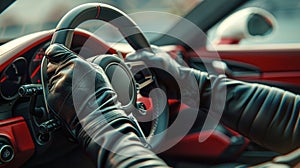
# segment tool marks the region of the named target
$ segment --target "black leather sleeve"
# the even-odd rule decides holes
[[[92,119],[92,117],[90,122],[95,126],[87,129],[92,129],[97,130],[96,133],[97,134],[96,138],[92,138],[82,129],[79,134],[79,142],[90,156],[97,164],[97,167],[118,167],[122,168],[129,167],[168,167],[164,162],[142,144],[138,136],[136,136],[140,134],[138,132],[128,119],[129,118],[122,118],[116,119],[105,125],[97,128],[97,123],[96,119]],[[111,130],[111,126],[115,128]]]
[[[93,112],[83,118],[76,124],[75,129],[76,138],[85,151],[92,159],[98,167],[117,167],[121,168],[134,167],[168,167],[163,160],[159,158],[150,150],[145,147],[140,138],[141,134],[133,122],[126,116],[117,116],[113,114],[125,114],[118,106],[113,103],[116,100],[106,96],[110,93],[103,93],[101,97],[96,100],[104,104],[103,108]],[[106,119],[107,122],[103,123],[100,116]],[[107,114],[103,111],[109,112]]]
[[[299,95],[280,89],[259,84],[253,83],[248,83],[235,80],[229,79],[224,76],[210,76],[206,73],[194,71],[195,76],[199,82],[201,108],[205,108],[208,109],[210,105],[217,106],[220,100],[214,100],[211,93],[218,94],[218,91],[226,89],[226,97],[223,98],[225,105],[221,120],[224,124],[233,129],[257,143],[272,150],[282,153],[287,153],[300,146],[300,134],[299,121],[300,99]]]

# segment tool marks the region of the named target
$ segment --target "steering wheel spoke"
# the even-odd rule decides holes
[[[142,89],[147,86],[153,83],[154,81],[152,76],[146,76],[145,79],[145,81],[141,83],[137,83],[137,88],[138,90]]]
[[[136,83],[136,86],[138,91],[154,83],[155,78],[154,77],[151,72],[147,67],[143,61],[137,61],[135,62],[126,62],[126,64],[134,75]]]

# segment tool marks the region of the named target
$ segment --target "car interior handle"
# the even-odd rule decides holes
[[[218,60],[214,60],[211,62],[211,66],[215,72],[215,73],[220,74],[224,74],[228,77],[232,78],[239,77],[259,77],[261,74],[261,72],[257,67],[250,65],[238,62],[227,62]]]

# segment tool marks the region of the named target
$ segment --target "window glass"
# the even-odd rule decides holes
[[[233,13],[239,10],[251,7],[256,7],[264,9],[273,15],[275,19],[275,24],[274,31],[269,35],[263,36],[259,38],[249,38],[247,37],[240,40],[238,44],[240,45],[263,44],[281,44],[296,43],[300,43],[300,35],[299,31],[300,23],[300,0],[251,0],[243,6],[237,10],[233,12]],[[220,27],[222,21],[221,21],[208,31],[208,38],[211,42],[216,43],[217,35],[217,31]],[[257,29],[260,27],[256,27]]]
[[[35,32],[45,30],[54,29],[61,17],[74,7],[86,3],[93,3],[97,2],[106,3],[114,6],[129,14],[145,11],[149,11],[164,12],[181,16],[186,14],[203,0],[163,0],[165,1],[157,0],[62,0],[44,0],[40,1],[32,0],[21,0],[15,2],[0,15],[0,41],[4,42],[11,39]],[[177,19],[173,17],[167,17],[153,20],[148,20],[147,18],[138,20],[138,24],[145,25],[156,26],[158,25],[164,29],[171,28],[177,21]],[[90,31],[94,31],[102,24],[99,22],[91,22],[81,25],[81,27]],[[109,27],[103,29],[102,38],[108,41],[115,36],[108,37],[104,35],[113,34],[109,32],[113,29]]]

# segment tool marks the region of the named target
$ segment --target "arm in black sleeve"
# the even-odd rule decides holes
[[[118,106],[114,105],[110,105],[102,108],[109,108],[109,114],[114,113],[118,113],[123,114],[119,117],[110,119],[109,123],[102,124],[99,119],[97,116],[97,112],[102,114],[98,114],[106,117],[107,114],[102,112],[106,109],[100,109],[94,112],[82,119],[75,129],[79,130],[76,138],[85,150],[87,154],[91,157],[93,161],[97,163],[98,167],[164,167],[168,167],[165,163],[152,152],[144,146],[140,139],[141,135],[132,122],[129,118],[125,116],[123,111],[118,109]],[[109,103],[106,99],[105,103]]]
[[[294,94],[290,92],[275,88],[259,84],[255,84],[229,79],[221,75],[220,76],[210,75],[205,72],[201,72],[197,70],[180,65],[165,52],[157,47],[153,47],[154,54],[143,50],[129,54],[126,58],[127,61],[142,61],[150,67],[156,67],[152,69],[156,74],[158,80],[164,84],[169,90],[168,97],[184,97],[187,105],[194,105],[196,98],[200,96],[200,107],[206,111],[212,108],[222,112],[221,122],[261,145],[278,152],[285,153],[300,146],[299,113],[300,99],[299,95]],[[183,81],[179,89],[175,87],[174,83]],[[221,113],[216,113],[217,117]]]
[[[167,165],[153,153],[142,144],[138,136],[139,134],[129,119],[125,117],[112,120],[111,122],[106,124],[102,126],[97,126],[97,119],[91,119],[90,123],[95,123],[96,126],[92,128],[98,131],[93,135],[87,135],[91,128],[92,127],[81,129],[80,130],[77,138],[80,144],[82,145],[86,152],[99,167],[141,167],[145,166],[156,167],[167,167]]]
[[[300,146],[300,127],[299,123],[300,119],[299,115],[300,107],[300,99],[299,95],[280,89],[259,84],[254,83],[250,83],[229,79],[224,76],[216,76],[212,75],[210,76],[206,73],[192,70],[196,78],[199,82],[199,86],[201,94],[201,106],[205,108],[209,108],[209,105],[217,105],[218,102],[213,100],[211,93],[214,91],[226,89],[225,107],[222,116],[221,120],[224,124],[233,129],[257,143],[272,150],[282,153],[286,153]]]

